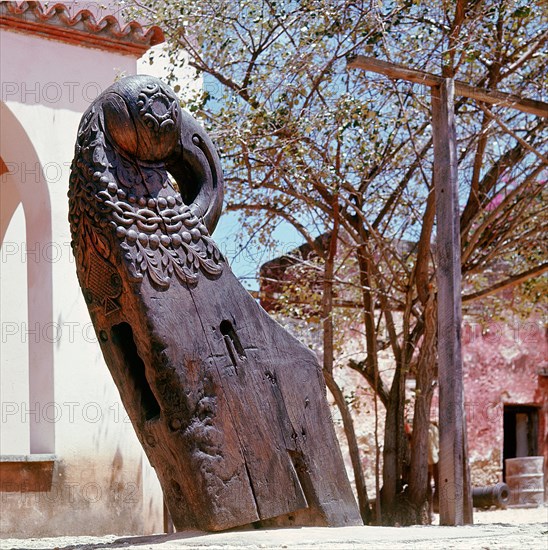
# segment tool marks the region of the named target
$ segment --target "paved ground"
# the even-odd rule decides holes
[[[238,531],[215,534],[187,533],[141,537],[121,537],[112,535],[105,537],[64,537],[44,539],[0,539],[0,549],[58,549],[73,550],[78,549],[97,550],[101,549],[166,550],[273,550],[284,549],[307,550],[349,550],[370,548],[376,550],[400,549],[435,550],[504,550],[548,550],[548,507],[533,509],[513,509],[501,511],[476,512],[473,526],[457,527],[421,526],[400,528],[394,527],[309,528],[256,531]]]

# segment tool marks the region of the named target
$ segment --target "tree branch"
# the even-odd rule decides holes
[[[547,271],[548,271],[548,262],[547,262],[516,275],[512,276],[505,280],[490,286],[489,288],[466,295],[462,296],[462,302],[470,302],[493,294],[504,289],[513,287],[529,279],[540,275]]]

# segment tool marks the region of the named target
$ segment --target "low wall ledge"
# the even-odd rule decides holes
[[[25,455],[9,454],[0,455],[0,462],[54,462],[57,460],[57,456],[54,454],[29,454]]]
[[[51,490],[53,479],[53,474],[56,467],[57,458],[55,454],[30,454],[26,455],[8,454],[0,455],[0,492],[7,493],[47,492]]]

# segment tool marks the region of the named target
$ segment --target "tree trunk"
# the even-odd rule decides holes
[[[422,523],[430,521],[427,511],[429,491],[428,482],[428,435],[430,419],[430,411],[436,373],[436,306],[432,291],[425,306],[424,319],[425,326],[424,335],[419,354],[416,377],[416,395],[414,408],[409,487],[409,501],[416,515],[415,522]]]
[[[383,518],[383,524],[392,524],[400,519],[396,519],[397,507],[399,500],[398,496],[402,490],[403,463],[407,444],[404,433],[405,378],[401,363],[398,363],[390,391],[388,406],[386,410],[385,430],[383,456],[383,484],[381,497]]]
[[[353,469],[360,513],[364,523],[368,524],[371,520],[371,514],[364,476],[352,417],[342,391],[334,379],[333,375],[334,353],[334,345],[333,336],[334,332],[333,321],[333,288],[334,266],[337,249],[337,244],[339,224],[338,215],[338,202],[334,201],[333,207],[334,213],[334,225],[331,233],[329,245],[325,259],[322,306],[323,328],[323,370],[326,383],[334,398],[336,404],[340,411]]]
[[[331,373],[324,371],[326,384],[333,396],[336,404],[341,414],[344,430],[348,445],[352,465],[353,469],[359,509],[364,524],[371,524],[371,513],[363,469],[361,463],[360,454],[351,413],[345,399],[342,391],[334,379]]]

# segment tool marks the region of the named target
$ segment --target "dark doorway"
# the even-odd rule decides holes
[[[505,405],[503,423],[504,433],[503,456],[503,477],[504,481],[506,477],[505,466],[505,460],[511,458],[538,455],[538,407],[525,405]]]

